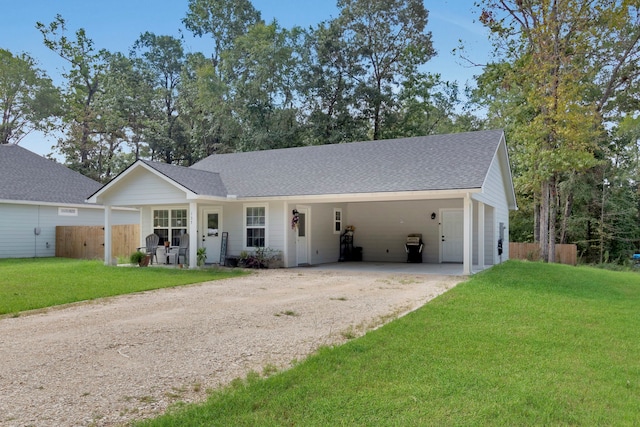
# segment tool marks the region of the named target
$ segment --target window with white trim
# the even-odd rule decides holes
[[[160,209],[153,211],[153,232],[160,237],[159,245],[164,245],[165,241],[169,240],[171,246],[178,246],[180,243],[180,236],[187,233],[187,209]]]
[[[263,205],[261,206],[245,206],[245,248],[251,248],[266,247],[266,225],[267,207]]]
[[[342,230],[343,219],[342,208],[334,208],[333,211],[333,233],[335,234],[339,234],[341,233],[343,229]]]

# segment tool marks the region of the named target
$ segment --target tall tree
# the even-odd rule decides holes
[[[296,81],[298,62],[297,49],[300,30],[296,28],[290,30],[282,29],[275,21],[269,25],[259,23],[252,27],[249,32],[237,39],[233,49],[226,51],[222,58],[225,65],[225,75],[229,82],[229,94],[234,110],[242,127],[242,134],[237,148],[242,151],[250,151],[273,148],[301,145],[301,128],[297,120]]]
[[[359,58],[366,75],[359,81],[359,87],[366,104],[364,112],[371,120],[373,129],[372,138],[377,139],[381,138],[385,115],[392,109],[396,99],[395,94],[400,84],[418,71],[418,67],[428,61],[434,54],[431,39],[431,33],[426,31],[428,12],[425,8],[423,0],[339,0],[337,4],[340,9],[339,21],[343,29],[342,36],[348,49],[354,49]]]
[[[64,94],[65,110],[63,114],[63,124],[65,135],[58,141],[58,149],[65,156],[70,167],[94,179],[100,180],[100,172],[95,163],[95,154],[98,149],[98,145],[94,138],[96,131],[96,120],[99,115],[95,109],[95,101],[100,88],[101,81],[105,67],[105,50],[96,51],[93,41],[86,34],[85,30],[81,28],[75,32],[74,37],[70,38],[66,34],[66,21],[59,15],[48,25],[38,22],[36,26],[43,36],[45,45],[70,64],[70,69],[62,75],[68,80]]]
[[[185,27],[196,35],[201,36],[208,34],[212,37],[214,45],[212,58],[213,66],[217,67],[222,53],[232,47],[236,39],[247,32],[250,27],[260,22],[260,14],[253,6],[250,0],[189,0],[187,16],[182,20]]]
[[[219,76],[212,63],[201,54],[187,55],[186,67],[184,68],[178,105],[180,112],[180,119],[186,130],[192,149],[193,160],[197,160],[213,154],[231,152],[235,150],[240,133],[240,124],[234,118],[234,112],[228,96],[228,87]]]
[[[49,119],[60,113],[60,93],[44,72],[36,67],[35,60],[25,53],[15,56],[7,50],[0,49],[0,110],[2,114],[0,122],[0,144],[17,144],[27,135],[34,130],[45,131],[52,127]]]
[[[508,67],[498,67],[502,72],[499,87],[503,94],[518,94],[509,99],[522,99],[522,105],[511,104],[519,117],[529,119],[519,121],[510,134],[511,143],[517,145],[516,155],[522,155],[518,160],[522,181],[529,186],[536,208],[536,227],[544,260],[554,261],[557,230],[559,191],[562,182],[572,174],[587,171],[597,163],[596,152],[599,144],[604,138],[603,113],[615,91],[637,66],[632,62],[638,51],[638,28],[628,27],[628,22],[638,22],[638,9],[625,1],[603,0],[539,0],[527,2],[499,0],[485,0],[480,20],[491,29],[504,58],[512,64]],[[622,35],[625,30],[630,30],[629,34],[619,37],[610,34]]]
[[[341,36],[343,29],[337,19],[319,24],[315,29],[306,31],[304,40],[300,78],[297,83],[298,91],[302,94],[301,109],[305,117],[306,133],[305,142],[310,145],[331,144],[367,139],[368,124],[366,117],[358,113],[357,79],[364,79],[364,70],[359,61],[359,57],[354,50],[349,48],[346,42]]]
[[[152,151],[152,156],[160,159],[167,163],[185,163],[185,136],[178,117],[179,113],[177,104],[185,57],[182,41],[171,36],[163,35],[159,36],[149,32],[144,32],[134,44],[131,53],[132,57],[142,59],[136,62],[141,68],[138,72],[152,76],[155,95],[152,104],[155,108],[155,114],[152,115],[146,130],[147,139]]]

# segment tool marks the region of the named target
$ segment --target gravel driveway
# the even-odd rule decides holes
[[[265,367],[283,369],[304,358],[320,346],[342,343],[346,336],[357,335],[418,307],[460,282],[463,277],[447,276],[315,271],[310,269],[260,271],[244,277],[104,299],[0,320],[0,426],[103,426],[124,424],[131,420],[155,416],[177,401],[200,401],[206,398],[207,390],[221,386],[252,371],[263,372]]]

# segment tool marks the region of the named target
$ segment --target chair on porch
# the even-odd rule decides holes
[[[151,255],[150,261],[153,265],[153,258],[156,257],[156,263],[158,263],[157,255],[156,251],[157,251],[159,240],[159,236],[154,233],[149,235],[145,239],[145,247],[136,248],[141,252],[144,248],[146,255]]]
[[[185,233],[180,236],[180,241],[178,249],[178,253],[176,258],[176,262],[180,264],[180,256],[183,256],[185,265],[186,264],[188,264],[189,241],[189,233]]]

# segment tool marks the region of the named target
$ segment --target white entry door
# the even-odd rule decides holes
[[[222,213],[220,208],[204,208],[202,218],[202,223],[200,228],[201,232],[201,246],[206,248],[206,263],[220,263],[220,254],[222,230]]]
[[[442,262],[462,263],[463,261],[464,238],[463,229],[463,209],[458,210],[443,210],[441,213],[441,240]]]
[[[309,213],[307,208],[298,208],[298,217],[299,217],[297,229],[296,245],[297,265],[309,265],[308,234],[308,219]]]

